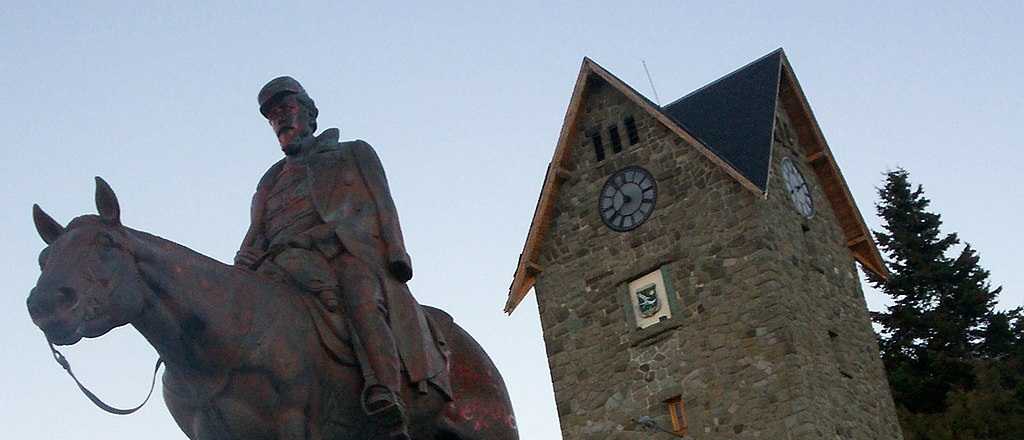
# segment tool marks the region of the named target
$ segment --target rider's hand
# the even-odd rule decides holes
[[[236,254],[234,261],[235,266],[251,269],[254,264],[262,257],[263,251],[254,247],[242,247]]]
[[[390,273],[403,283],[408,281],[413,277],[412,269],[411,258],[402,248],[396,247],[392,247],[388,249],[388,269]]]
[[[405,261],[394,261],[390,262],[388,267],[390,272],[400,281],[404,283],[410,280],[413,274],[411,266]]]

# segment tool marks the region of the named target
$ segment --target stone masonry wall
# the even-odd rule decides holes
[[[651,438],[651,433],[641,431],[631,419],[645,415],[653,417],[663,426],[670,426],[665,400],[679,394],[685,403],[691,437],[698,439],[741,438],[783,438],[798,398],[782,364],[795,347],[785,336],[791,314],[781,295],[780,274],[769,269],[772,259],[768,227],[762,219],[765,203],[760,196],[744,188],[720,168],[606,84],[592,83],[568,168],[574,176],[561,188],[552,224],[538,263],[544,268],[535,285],[564,439]],[[605,228],[597,213],[597,195],[608,176],[627,165],[641,165],[657,178],[658,198],[655,211],[645,224],[625,234]],[[626,283],[664,264],[682,309],[679,327],[635,344],[622,304]],[[621,121],[627,116],[635,117],[640,139],[636,145],[625,145],[622,153],[612,154],[607,139],[607,126],[618,123],[620,133],[626,133]],[[586,131],[599,128],[604,132],[607,158],[598,164]]]
[[[820,182],[804,158],[808,153],[791,128],[787,111],[780,105],[776,112],[776,129],[765,219],[769,221],[769,232],[779,257],[774,262],[775,269],[783,275],[780,281],[795,318],[790,327],[796,352],[787,357],[788,368],[797,373],[802,397],[796,405],[801,410],[789,421],[804,438],[871,439],[888,439],[901,438],[890,391],[881,360],[854,261]],[[781,171],[782,160],[788,156],[808,182],[816,212],[807,220],[794,209],[787,193]]]
[[[641,430],[632,419],[647,415],[666,427],[671,425],[664,400],[680,394],[685,405],[692,439],[725,439],[898,438],[892,406],[852,262],[818,185],[813,184],[817,214],[806,222],[810,230],[803,233],[799,216],[789,203],[780,178],[772,176],[767,200],[740,185],[719,167],[600,80],[591,80],[576,138],[571,140],[570,179],[562,185],[538,263],[543,269],[535,286],[563,436],[567,439],[650,439],[653,434]],[[634,231],[619,233],[606,228],[597,213],[597,196],[607,177],[630,164],[648,169],[658,181],[658,200],[652,217]],[[679,326],[639,341],[623,307],[627,282],[663,266],[683,315],[673,317]],[[585,133],[599,128],[605,140],[606,160],[597,163],[592,143]],[[612,153],[607,127],[617,123],[623,140],[623,152]],[[630,146],[622,120],[627,116],[635,118],[640,142]],[[772,173],[777,175],[783,149],[777,144]],[[813,172],[801,165],[805,177],[812,181]]]

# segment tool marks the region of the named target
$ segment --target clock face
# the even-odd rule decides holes
[[[634,229],[648,219],[655,207],[657,191],[655,179],[647,170],[637,166],[631,166],[618,171],[608,179],[601,191],[599,198],[599,212],[602,219],[609,228],[616,231],[623,232]]]
[[[810,190],[806,181],[793,162],[789,157],[782,159],[782,173],[787,192],[797,211],[806,218],[810,218],[814,213],[813,201],[811,197]]]

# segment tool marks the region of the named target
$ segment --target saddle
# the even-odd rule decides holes
[[[301,295],[299,300],[303,303],[310,315],[322,346],[338,364],[357,367],[365,372],[370,367],[363,364],[359,358],[365,358],[365,354],[357,352],[361,347],[346,318],[339,313],[328,311],[321,301],[312,295]],[[421,305],[434,341],[437,348],[450,366],[450,354],[446,337],[454,323],[450,315],[436,308]],[[447,400],[453,400],[450,381],[450,367],[426,381],[442,392]],[[422,393],[427,393],[427,383],[421,382],[413,385]]]

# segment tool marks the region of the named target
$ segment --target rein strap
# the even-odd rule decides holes
[[[157,373],[163,363],[162,359],[158,358],[155,365],[150,389],[144,401],[134,408],[128,409],[121,409],[110,406],[104,402],[82,384],[73,372],[67,359],[53,346],[52,342],[47,341],[51,350],[55,360],[72,378],[83,393],[96,405],[100,408],[109,413],[117,415],[128,415],[134,413],[143,407],[147,403],[151,396],[155,387],[155,381]]]

